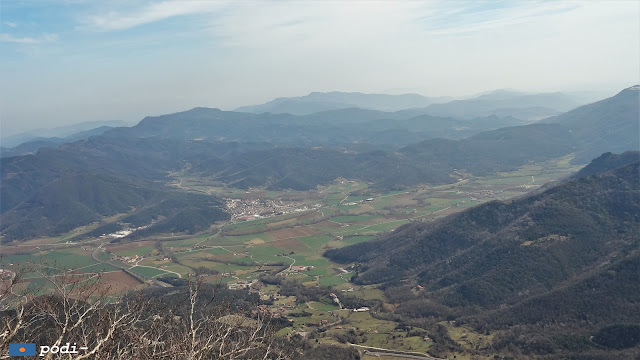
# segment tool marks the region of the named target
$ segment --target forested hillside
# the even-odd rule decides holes
[[[442,137],[460,139],[487,130],[522,124],[522,120],[507,116],[503,117],[493,116],[479,117],[465,120],[427,115],[402,111],[390,112],[353,108],[323,111],[301,116],[265,113],[259,114],[224,111],[208,108],[195,108],[190,110],[178,113],[146,118],[134,127],[114,129],[105,135],[112,137],[135,137],[152,138],[157,140],[170,139],[177,140],[264,142],[288,146],[336,146],[354,143],[368,143],[378,145],[391,145],[398,147],[427,139]]]
[[[146,182],[133,182],[102,173],[84,173],[80,172],[63,176],[44,186],[33,195],[2,214],[0,232],[5,242],[18,239],[60,235],[80,226],[97,222],[98,228],[88,234],[96,236],[117,231],[125,227],[114,223],[103,223],[104,218],[119,214],[131,214],[120,220],[122,224],[133,227],[149,226],[135,234],[136,236],[153,234],[159,232],[186,232],[190,233],[205,230],[214,222],[230,218],[218,197],[183,192]]]
[[[574,176],[577,178],[585,177],[597,174],[597,173],[602,172],[620,167],[640,161],[640,151],[628,151],[621,154],[614,154],[610,152],[605,153],[593,160],[586,166],[579,171]]]
[[[582,342],[605,326],[640,322],[640,235],[640,171],[638,162],[620,167],[616,161],[603,165],[602,159],[597,159],[600,173],[571,180],[540,193],[508,202],[490,202],[430,224],[422,223],[409,224],[378,240],[327,251],[325,255],[336,262],[356,264],[360,272],[351,280],[359,284],[384,283],[388,294],[400,304],[395,313],[412,318],[428,317],[455,319],[484,331],[510,328],[501,346],[508,346],[508,341],[518,341],[520,349],[536,352],[541,351],[542,343],[551,341],[550,351],[570,351],[569,345],[555,343],[553,337],[571,331],[584,335]],[[519,325],[520,334],[530,334],[529,340],[521,340],[510,326]],[[425,290],[414,293],[405,290],[417,285],[424,286]],[[577,347],[581,350],[599,348],[589,344]],[[548,328],[550,335],[542,332],[542,328]]]
[[[513,258],[518,267],[527,266],[522,271],[535,275],[540,264],[526,264],[526,257],[536,261],[545,254],[557,256],[559,251],[575,255],[584,250],[584,256],[572,256],[574,269],[578,269],[591,259],[599,258],[591,250],[606,244],[616,247],[628,241],[637,246],[637,235],[633,232],[637,227],[640,205],[638,197],[638,163],[562,184],[542,193],[509,202],[490,202],[432,224],[420,223],[405,225],[386,238],[376,241],[328,251],[326,255],[339,262],[361,262],[366,268],[355,280],[362,283],[387,281],[413,276],[429,282],[435,290],[457,282],[461,278],[468,279],[466,271],[488,271],[498,263],[504,264],[505,259]],[[571,275],[569,263],[561,262],[563,269],[559,274]],[[527,286],[526,281],[513,285],[512,292]],[[486,299],[479,297],[471,302],[483,304]],[[513,276],[506,272],[494,271],[501,276]],[[537,283],[536,277],[525,276],[533,283]],[[486,259],[492,259],[496,262],[489,266]],[[441,274],[442,278],[434,279],[436,274]]]
[[[544,120],[544,122],[551,122],[560,124],[569,129],[581,142],[580,150],[574,160],[577,163],[586,162],[604,152],[622,152],[627,150],[640,148],[639,136],[640,130],[640,86],[637,85],[623,90],[613,97],[580,107],[566,113]]]

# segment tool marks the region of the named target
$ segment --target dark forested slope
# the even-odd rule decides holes
[[[577,178],[587,177],[602,172],[610,170],[640,161],[640,151],[628,151],[621,154],[614,154],[610,152],[605,153],[593,160],[586,166],[579,171],[574,176]]]
[[[80,226],[95,222],[102,223],[105,217],[121,214],[131,214],[120,221],[135,227],[153,224],[139,233],[150,234],[160,232],[192,232],[206,230],[212,223],[229,218],[220,199],[214,196],[181,192],[148,182],[127,180],[110,174],[89,172],[76,172],[61,176],[39,189],[32,195],[14,206],[0,215],[0,232],[4,241],[62,234]],[[96,235],[121,229],[112,225],[107,228],[100,226]]]
[[[465,169],[472,173],[479,175],[484,175],[517,167],[529,161],[537,161],[561,156],[572,152],[575,148],[575,138],[567,129],[555,124],[532,124],[523,126],[507,127],[481,133],[462,140],[434,139],[425,141],[402,148],[400,152],[417,162],[435,164],[446,164],[451,168]]]
[[[619,162],[597,159],[592,165],[601,171],[593,175],[578,177],[537,194],[506,202],[490,202],[430,224],[418,223],[409,224],[378,240],[327,251],[325,255],[338,263],[356,263],[357,274],[352,280],[359,284],[382,283],[390,300],[396,303],[395,314],[406,321],[418,322],[428,319],[432,321],[453,320],[487,333],[500,330],[492,345],[494,350],[515,354],[517,358],[568,358],[567,354],[581,354],[587,358],[621,358],[621,354],[606,355],[610,349],[634,348],[640,344],[640,331],[627,325],[640,323],[640,174],[639,162],[619,167]],[[423,291],[410,291],[417,285],[425,286]]]
[[[354,280],[360,283],[378,283],[410,278],[427,286],[435,299],[449,306],[468,306],[477,305],[489,308],[520,301],[528,294],[538,294],[550,291],[586,272],[597,271],[606,263],[613,263],[637,253],[640,242],[640,200],[638,162],[613,170],[561,184],[542,193],[507,202],[491,202],[449,217],[434,224],[419,223],[406,225],[387,237],[376,241],[328,251],[326,255],[338,262],[357,262],[362,264],[362,271]]]

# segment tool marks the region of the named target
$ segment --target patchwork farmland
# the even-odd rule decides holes
[[[282,333],[308,334],[311,329],[324,329],[319,342],[336,343],[349,331],[354,331],[362,345],[401,350],[409,347],[424,352],[432,343],[417,329],[410,330],[397,329],[394,321],[375,318],[367,312],[355,313],[326,295],[310,301],[302,301],[295,296],[283,294],[282,281],[297,281],[307,288],[327,289],[342,298],[354,297],[363,301],[378,301],[388,307],[384,293],[373,286],[357,286],[349,282],[355,270],[330,261],[322,255],[326,250],[368,241],[410,222],[431,221],[487,201],[508,199],[536,189],[547,182],[562,178],[578,168],[569,166],[566,158],[540,164],[528,165],[514,172],[486,178],[472,178],[460,173],[457,183],[433,187],[423,186],[392,192],[380,192],[357,180],[339,179],[333,184],[307,192],[224,189],[208,186],[205,179],[185,179],[181,187],[188,192],[193,183],[193,190],[215,193],[224,198],[235,198],[237,204],[255,199],[266,199],[274,203],[280,199],[297,199],[288,208],[305,210],[267,216],[235,217],[229,222],[215,224],[207,231],[192,235],[182,234],[162,234],[132,241],[113,242],[104,238],[73,239],[90,228],[75,230],[61,237],[34,239],[14,245],[4,245],[0,260],[0,268],[18,271],[18,264],[26,264],[25,286],[37,293],[45,293],[47,289],[46,277],[62,273],[93,276],[107,286],[111,295],[119,295],[133,289],[156,286],[170,286],[170,278],[195,279],[259,293],[262,299],[272,301],[271,310],[291,319],[292,325]],[[476,342],[484,341],[476,334]],[[112,219],[118,222],[121,216]]]

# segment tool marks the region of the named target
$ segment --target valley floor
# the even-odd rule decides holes
[[[215,194],[227,199],[236,209],[232,220],[223,224],[215,224],[209,231],[194,235],[164,234],[127,242],[112,243],[112,238],[100,237],[78,241],[73,238],[98,226],[82,227],[56,238],[35,239],[3,246],[0,258],[0,268],[16,271],[20,265],[32,264],[22,288],[33,293],[47,293],[49,285],[41,272],[61,271],[99,278],[110,286],[109,295],[115,297],[129,290],[152,286],[171,286],[168,278],[184,278],[201,277],[205,282],[224,283],[231,289],[248,289],[259,293],[262,299],[274,301],[266,310],[289,319],[292,325],[281,332],[283,336],[297,333],[321,343],[348,343],[357,341],[361,353],[366,360],[381,357],[386,359],[403,358],[383,353],[396,350],[419,359],[434,343],[424,329],[400,329],[393,320],[386,320],[368,310],[354,311],[331,301],[299,301],[293,296],[283,296],[278,285],[262,283],[259,278],[266,274],[277,274],[287,279],[296,279],[307,287],[332,286],[335,293],[355,296],[362,299],[378,299],[387,307],[393,307],[376,286],[357,286],[348,281],[353,274],[348,266],[333,263],[321,255],[326,250],[371,240],[404,224],[416,221],[431,221],[487,201],[513,198],[537,189],[547,183],[564,178],[581,167],[570,165],[568,156],[551,161],[524,166],[515,172],[480,178],[457,171],[455,183],[436,187],[422,186],[404,190],[381,193],[356,180],[339,179],[334,184],[306,192],[226,189],[208,185],[206,179],[176,178],[174,184],[183,190]],[[468,329],[445,323],[451,338],[467,349],[479,348],[491,342],[492,335],[477,334]],[[110,221],[116,221],[124,216],[115,216]],[[460,352],[458,359],[469,358]]]

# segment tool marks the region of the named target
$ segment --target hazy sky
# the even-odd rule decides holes
[[[84,121],[111,120],[137,121],[145,116],[174,112],[200,106],[228,109],[267,101],[276,97],[304,95],[312,91],[415,92],[431,96],[447,95],[460,96],[500,88],[540,91],[588,89],[617,89],[640,82],[640,1],[533,2],[421,1],[256,2],[252,1],[166,1],[0,0],[0,91],[2,136],[38,127],[51,127]]]

